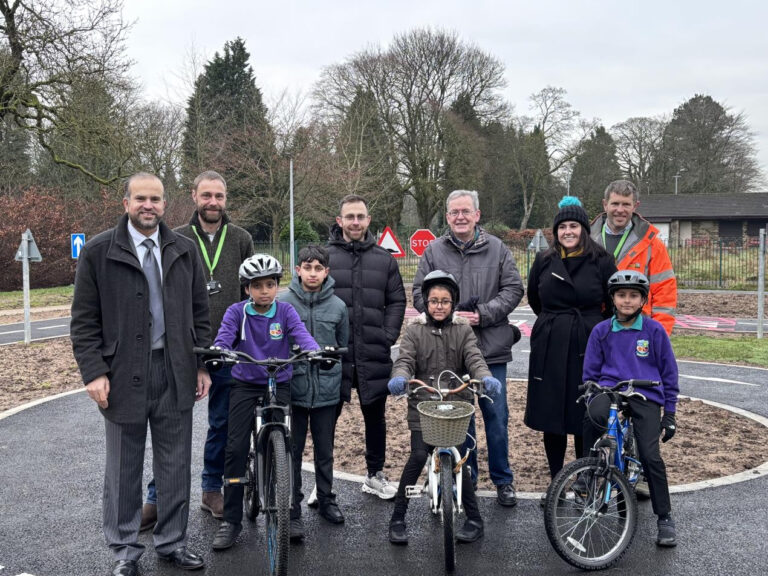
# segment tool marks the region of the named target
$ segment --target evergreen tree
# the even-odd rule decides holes
[[[621,178],[621,170],[618,164],[616,154],[616,144],[603,126],[597,126],[576,157],[574,167],[570,179],[570,194],[579,197],[588,215],[593,217],[602,211],[602,199],[605,188],[611,181]]]

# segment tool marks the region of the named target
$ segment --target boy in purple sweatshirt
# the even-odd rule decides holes
[[[603,386],[612,386],[621,380],[636,379],[660,381],[663,385],[653,388],[644,388],[640,391],[648,400],[632,397],[627,399],[632,416],[639,455],[648,482],[653,510],[658,517],[656,545],[667,547],[676,546],[675,524],[671,516],[671,505],[665,465],[660,453],[659,438],[666,443],[676,432],[675,415],[679,389],[677,363],[666,331],[660,323],[640,313],[648,298],[649,280],[639,272],[624,270],[612,275],[608,282],[608,289],[614,304],[614,317],[598,324],[589,337],[583,365],[583,380],[596,382]],[[586,454],[606,428],[610,402],[608,395],[600,395],[591,400],[584,421],[583,441]]]
[[[249,296],[248,300],[231,305],[226,311],[214,344],[225,349],[242,351],[257,359],[272,357],[285,358],[291,356],[289,337],[304,350],[317,350],[321,348],[307,330],[296,311],[290,304],[276,301],[277,288],[283,271],[281,265],[273,256],[256,254],[244,260],[239,269],[240,280]],[[225,455],[225,478],[238,478],[244,476],[256,403],[266,395],[268,375],[264,367],[237,363],[232,370],[233,382],[230,393],[228,434]],[[224,487],[224,504],[223,521],[216,532],[212,546],[214,550],[223,550],[231,547],[242,529],[243,501],[243,485],[233,485]],[[279,403],[289,405],[292,370],[290,364],[277,374],[277,399]]]

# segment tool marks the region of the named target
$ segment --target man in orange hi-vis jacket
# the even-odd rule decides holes
[[[603,202],[604,212],[591,224],[591,237],[615,257],[618,270],[638,271],[646,275],[650,282],[650,293],[643,313],[652,317],[663,325],[668,335],[672,332],[675,323],[674,314],[677,302],[677,282],[665,244],[659,237],[659,230],[635,212],[639,204],[637,187],[629,180],[617,180],[610,183],[605,190]]]

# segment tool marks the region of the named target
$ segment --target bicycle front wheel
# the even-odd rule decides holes
[[[454,502],[453,487],[454,482],[453,473],[453,459],[451,455],[443,452],[440,456],[440,482],[441,504],[441,520],[443,527],[444,546],[445,558],[445,566],[446,572],[452,573],[455,568]]]
[[[244,504],[246,517],[251,521],[255,520],[259,510],[259,504],[257,491],[256,450],[256,432],[253,431],[250,436],[250,448],[247,456],[246,471],[246,481],[244,489]]]
[[[597,570],[606,568],[617,563],[629,547],[635,534],[637,519],[637,504],[633,489],[623,474],[607,467],[599,458],[591,457],[579,459],[566,465],[554,478],[548,490],[545,512],[545,527],[548,538],[558,554],[569,564],[584,570]]]
[[[270,575],[286,576],[288,572],[289,538],[289,511],[290,507],[289,476],[285,442],[285,438],[282,432],[274,429],[269,435],[267,449],[264,484],[265,494],[265,520],[268,566]]]

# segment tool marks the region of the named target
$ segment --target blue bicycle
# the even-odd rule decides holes
[[[579,459],[567,465],[555,476],[548,490],[545,505],[545,525],[548,538],[558,554],[569,564],[584,570],[600,570],[616,564],[629,547],[635,534],[637,519],[637,503],[634,488],[643,470],[638,458],[631,417],[627,412],[626,397],[647,398],[635,389],[659,386],[659,382],[644,380],[627,380],[610,387],[603,387],[594,382],[586,382],[579,390],[585,393],[577,401],[586,401],[588,415],[590,399],[599,394],[607,394],[611,398],[607,429],[591,449],[590,456]]]

